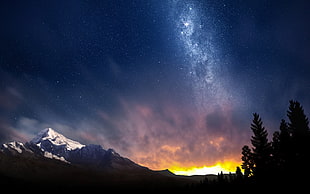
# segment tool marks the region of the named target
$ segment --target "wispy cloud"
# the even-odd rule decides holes
[[[235,121],[236,118],[232,115],[233,111],[229,108],[219,107],[212,109],[204,114],[196,113],[167,105],[153,107],[152,105],[122,100],[122,114],[116,115],[110,115],[102,110],[98,111],[98,114],[106,128],[105,135],[111,137],[106,140],[110,145],[119,150],[137,162],[155,169],[166,168],[175,165],[210,165],[222,160],[232,159],[239,160],[239,156],[240,148],[244,142],[242,140],[243,126]]]

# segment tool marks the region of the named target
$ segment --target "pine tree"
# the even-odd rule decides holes
[[[218,182],[219,184],[223,184],[225,181],[223,172],[221,171],[222,172],[218,173]]]
[[[242,158],[241,158],[243,162],[241,166],[244,171],[244,177],[247,178],[253,175],[254,164],[253,162],[251,148],[250,150],[249,146],[245,145],[244,147],[243,145],[242,152]]]
[[[253,161],[255,165],[253,172],[253,175],[257,177],[259,179],[267,172],[270,167],[271,159],[271,143],[268,142],[268,133],[263,126],[263,123],[259,115],[260,114],[255,113],[253,114],[254,118],[252,124],[251,123],[251,128],[254,134],[251,139],[251,142],[253,146]]]
[[[290,163],[291,163],[290,159],[292,156],[293,155],[291,143],[291,134],[290,134],[287,122],[283,119],[282,119],[280,124],[280,128],[279,145],[279,162],[282,168],[287,168]]]
[[[280,146],[281,148],[280,132],[279,131],[275,131],[273,134],[272,149],[272,162],[274,167],[276,168],[280,168],[281,164],[281,157],[282,159],[280,151],[281,150]]]
[[[243,178],[243,175],[241,170],[239,166],[237,166],[236,169],[236,180],[240,182]]]
[[[282,118],[280,125],[280,131],[278,131],[274,132],[273,136],[272,147],[272,166],[274,174],[272,175],[276,180],[280,182],[283,181],[283,177],[287,176],[287,174],[293,172],[294,168],[291,164],[292,164],[291,160],[292,156],[291,136],[286,121]]]
[[[292,134],[292,137],[295,138],[300,138],[303,136],[308,136],[309,134],[309,121],[304,112],[303,108],[298,101],[295,101],[291,100],[290,103],[289,110],[287,111],[287,115],[290,121],[290,123],[288,123],[289,129]]]
[[[280,149],[284,150],[283,151],[287,149],[289,146],[291,135],[289,131],[288,125],[284,119],[282,119],[280,125],[280,134],[279,139],[281,144]]]
[[[288,119],[289,117],[288,129],[291,135],[291,141],[292,153],[290,157],[290,158],[292,162],[291,166],[301,166],[308,165],[309,160],[310,156],[310,138],[309,121],[304,112],[303,108],[300,104],[299,102],[291,100],[290,102],[289,109],[287,112]]]

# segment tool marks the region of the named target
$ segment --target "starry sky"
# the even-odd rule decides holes
[[[248,144],[251,136],[250,125],[253,112],[260,113],[267,130],[271,133],[278,129],[281,118],[285,118],[289,100],[294,99],[300,101],[308,115],[310,110],[310,22],[310,3],[306,1],[274,1],[260,0],[249,1],[233,0],[118,0],[104,1],[100,0],[36,1],[0,1],[0,143],[13,140],[27,141],[44,128],[51,127],[66,136],[85,144],[101,144],[105,148],[113,148],[120,154],[152,169],[163,169],[175,166],[183,167],[213,165],[219,162],[234,161],[239,163],[243,144]]]

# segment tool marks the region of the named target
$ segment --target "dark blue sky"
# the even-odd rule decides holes
[[[249,126],[253,112],[258,112],[262,117],[267,129],[271,132],[277,130],[281,118],[285,118],[289,100],[294,99],[300,101],[308,115],[310,108],[309,96],[310,84],[310,22],[310,4],[306,1],[225,1],[145,0],[81,1],[0,1],[0,128],[1,142],[17,139],[25,141],[45,127],[52,127],[68,136],[85,143],[95,143],[114,148],[124,155],[153,168],[168,168],[170,163],[189,165],[203,165],[226,160],[238,160],[241,146],[249,141],[250,133]],[[175,156],[172,160],[170,154]]]

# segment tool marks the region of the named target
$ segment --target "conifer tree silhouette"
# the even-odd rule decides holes
[[[244,177],[247,178],[253,175],[254,164],[253,162],[251,148],[250,150],[249,146],[245,145],[244,147],[243,145],[242,152],[242,158],[241,158],[243,162],[241,166],[241,167],[244,171]]]
[[[309,121],[304,112],[303,108],[299,102],[291,100],[287,114],[289,120],[287,122],[282,118],[279,131],[274,132],[272,142],[268,142],[268,134],[258,113],[253,114],[254,117],[251,124],[251,129],[253,133],[251,139],[252,147],[245,145],[242,149],[242,169],[244,169],[243,183],[263,183],[263,186],[267,184],[280,187],[284,185],[298,186],[304,186],[308,184],[308,180],[303,178],[310,173],[308,166],[310,162],[310,136]]]
[[[291,144],[292,154],[291,154],[289,159],[291,162],[290,166],[293,168],[297,166],[302,166],[306,168],[310,161],[310,138],[309,121],[304,112],[303,108],[298,101],[294,101],[292,100],[290,101],[289,110],[287,111],[287,115],[289,119],[288,125],[288,129],[291,137]]]
[[[291,135],[289,131],[288,125],[285,120],[282,119],[280,125],[279,145],[279,149],[278,151],[279,159],[278,157],[280,167],[283,169],[288,167],[289,166],[291,162],[291,158],[293,154],[292,150],[291,141]]]
[[[237,182],[241,182],[243,178],[243,175],[241,170],[239,166],[236,167],[236,173],[235,171],[236,175],[236,180]]]
[[[255,166],[253,170],[253,174],[257,179],[261,179],[263,175],[267,172],[270,167],[271,157],[271,144],[268,140],[268,133],[263,125],[263,123],[259,115],[260,114],[254,113],[253,115],[254,117],[251,126],[253,133],[254,134],[251,139],[251,142],[253,146],[252,151],[253,149],[253,161]]]
[[[272,159],[273,167],[277,169],[281,168],[281,164],[282,158],[280,151],[281,150],[280,146],[281,148],[281,143],[280,136],[281,136],[279,131],[275,131],[273,134],[272,145]]]
[[[290,131],[291,129],[292,136],[293,138],[297,136],[297,138],[300,138],[300,136],[305,136],[309,135],[309,121],[304,112],[304,110],[303,108],[298,101],[294,101],[292,100],[290,101],[289,110],[287,111],[287,115],[290,121],[288,124]]]

